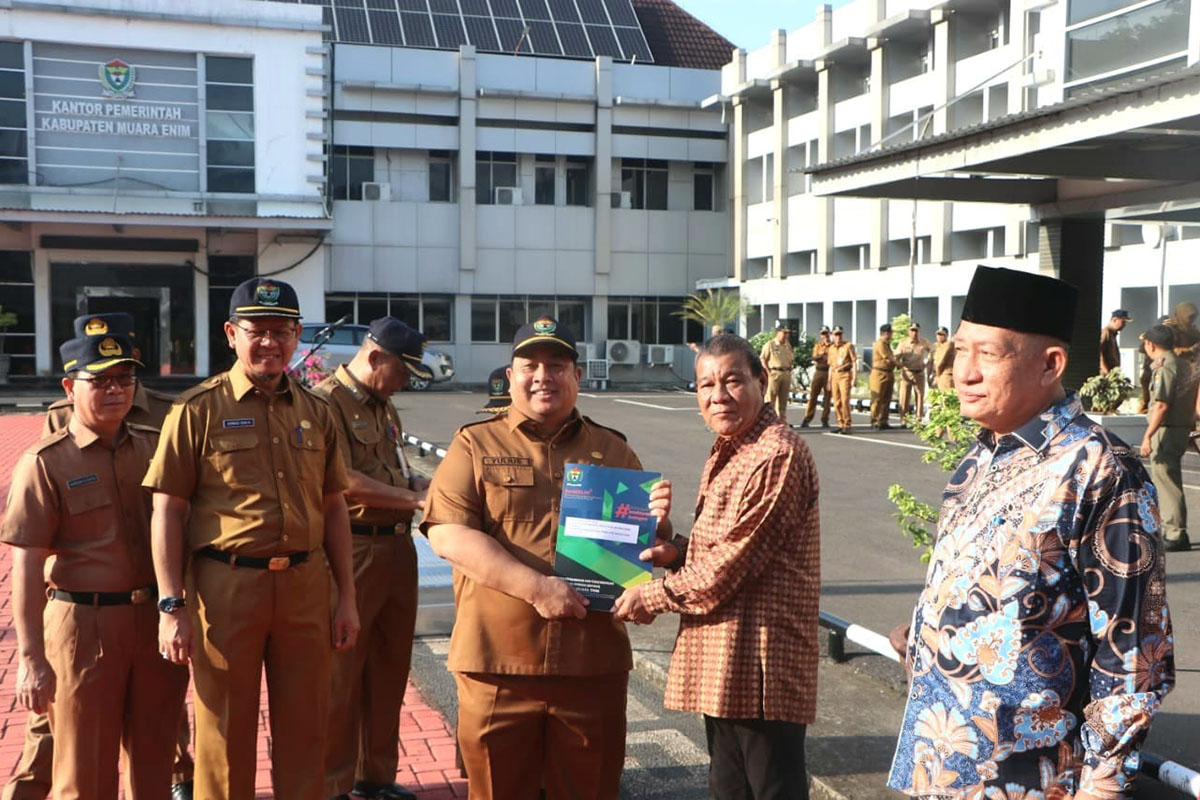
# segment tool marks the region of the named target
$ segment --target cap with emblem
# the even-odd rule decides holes
[[[831,332],[829,326],[822,325],[819,330],[819,334],[827,334]]]
[[[422,362],[423,344],[423,337],[421,333],[395,317],[387,316],[375,320],[370,323],[367,337],[382,348],[403,361],[410,372],[427,381],[433,377],[432,370]]]
[[[832,328],[832,334],[843,334],[844,330],[842,326],[837,325]]]
[[[510,383],[507,373],[508,366],[502,366],[495,369],[490,373],[488,381],[488,402],[482,407],[482,412],[500,413],[508,410],[511,406]]]
[[[247,318],[273,316],[300,319],[299,301],[295,289],[288,283],[268,278],[254,278],[241,283],[234,291],[230,301],[229,316],[233,318]]]
[[[118,365],[127,363],[139,367],[145,366],[135,357],[132,343],[127,335],[115,333],[110,335],[98,335],[77,337],[64,342],[59,350],[64,372],[83,371],[98,373]]]
[[[916,322],[911,322],[908,328],[909,331],[920,330],[921,328],[920,324]]]
[[[1175,345],[1175,335],[1171,328],[1165,325],[1159,324],[1153,326],[1139,337],[1145,341],[1149,341],[1161,348],[1166,349],[1172,349]]]
[[[1129,322],[1134,320],[1126,309],[1116,309],[1111,314],[1111,318],[1115,318],[1122,319]]]
[[[541,344],[550,344],[555,345],[568,352],[572,359],[577,359],[576,339],[572,331],[550,316],[543,316],[533,322],[525,324],[518,329],[513,341],[512,355],[518,355],[522,349]]]
[[[1004,268],[994,268],[980,265],[975,272],[960,316],[963,321],[1026,333],[1045,335],[1067,342],[1071,339],[1078,300],[1078,289],[1063,281],[1043,275]]]
[[[948,335],[949,331],[946,327],[942,326],[942,327],[937,328],[936,333],[941,334]]]
[[[135,339],[134,324],[134,317],[125,311],[81,316],[74,318],[74,333],[76,337],[100,335],[119,334]]]
[[[784,330],[788,328],[786,321],[782,319],[777,319],[774,324],[774,331]]]

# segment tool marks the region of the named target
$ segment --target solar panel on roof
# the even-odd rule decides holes
[[[486,0],[459,0],[461,10],[464,15],[487,16],[492,15]]]
[[[332,9],[329,5],[322,8],[322,23],[330,28],[331,38],[336,41],[338,37],[335,27],[335,21]]]
[[[432,48],[437,46],[433,31],[430,15],[411,12],[402,12],[400,16],[405,36],[406,44],[411,47],[425,47]]]
[[[562,50],[553,23],[541,21],[529,21],[527,23],[530,29],[529,38],[535,53],[543,55],[562,55]]]
[[[302,4],[319,5],[324,5],[328,6],[330,4],[330,0],[302,0]]]
[[[371,31],[372,39],[375,44],[383,45],[402,46],[404,42],[400,26],[398,14],[394,11],[370,10],[368,14]]]
[[[585,23],[609,25],[609,20],[603,0],[576,0],[576,4]]]
[[[464,14],[463,18],[466,28],[469,42],[482,51],[489,51],[494,52],[500,49],[495,28],[490,17],[473,16]]]
[[[632,7],[630,0],[604,0],[613,25],[620,26],[639,27],[639,21]]]
[[[402,11],[415,11],[428,12],[428,5],[426,0],[397,0],[398,8]]]
[[[632,59],[636,54],[636,61],[644,63],[650,63],[654,60],[641,28],[616,27],[615,31],[627,59]]]
[[[582,25],[563,22],[558,22],[556,26],[562,45],[564,54],[571,56],[592,57],[593,54]]]
[[[456,14],[460,13],[457,2],[457,0],[429,0],[430,9],[435,13],[452,13]]]
[[[553,17],[556,21],[560,21],[579,22],[579,17],[578,12],[575,5],[574,0],[549,0],[550,11]]]
[[[461,45],[466,43],[466,39],[462,24],[461,16],[436,13],[432,15],[439,48],[449,48],[456,49]]]
[[[396,0],[366,0],[367,9],[389,10],[394,12],[396,9]]]
[[[491,0],[490,3],[493,15],[498,18],[520,18],[520,12],[515,0]]]
[[[508,53],[516,52],[518,44],[520,44],[520,52],[532,54],[534,50],[528,36],[522,37],[524,25],[520,20],[499,18],[495,20],[497,30],[499,37],[500,51]]]
[[[551,19],[548,7],[546,5],[545,0],[518,0],[519,5],[526,21],[533,20],[549,20]]]
[[[344,42],[369,44],[371,40],[365,10],[342,7],[335,7],[335,16],[337,20],[339,40]]]
[[[624,58],[611,26],[587,25],[586,29],[594,51],[597,56],[606,55],[619,60]]]

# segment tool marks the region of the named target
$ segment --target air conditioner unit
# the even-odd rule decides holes
[[[391,201],[391,187],[390,183],[375,182],[364,182],[362,185],[362,196],[364,201]]]
[[[576,347],[579,362],[586,362],[592,360],[597,359],[598,355],[598,349],[595,344],[586,342],[577,342]]]
[[[646,348],[646,362],[648,366],[663,365],[674,365],[674,346],[670,345],[648,345]]]
[[[606,358],[614,364],[625,364],[630,365],[639,363],[641,352],[641,343],[636,340],[607,340],[606,345]]]
[[[609,378],[609,362],[605,359],[590,359],[585,362],[584,380],[591,381],[607,381]]]
[[[632,209],[632,192],[628,191],[611,192],[611,207],[615,209]]]
[[[494,190],[495,205],[501,205],[518,206],[522,205],[522,190],[518,187],[512,187],[498,186]]]

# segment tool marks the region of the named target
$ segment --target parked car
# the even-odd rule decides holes
[[[334,329],[326,342],[317,350],[331,370],[351,360],[360,347],[368,330],[368,325],[344,324]],[[423,352],[422,361],[433,374],[433,379],[423,379],[411,374],[408,389],[422,392],[432,384],[451,380],[455,373],[453,359],[448,354],[427,348]],[[328,325],[323,322],[305,322],[300,337],[300,343],[292,362],[293,367],[301,363],[313,349],[316,338]]]

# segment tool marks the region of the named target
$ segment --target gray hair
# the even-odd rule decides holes
[[[763,365],[758,355],[747,340],[735,334],[727,333],[722,333],[711,338],[700,347],[697,354],[697,360],[702,357],[720,357],[735,354],[741,355],[745,360],[753,378],[758,379],[764,374]]]

